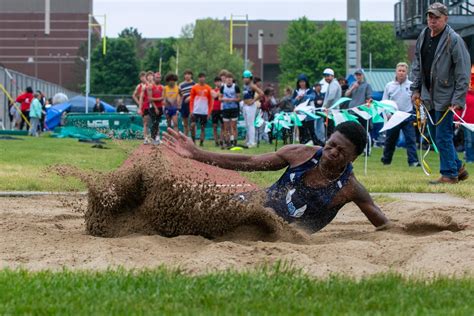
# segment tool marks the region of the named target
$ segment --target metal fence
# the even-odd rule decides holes
[[[33,91],[41,90],[46,97],[47,98],[51,98],[57,93],[65,93],[69,98],[78,94],[78,93],[68,90],[56,84],[52,83],[33,77],[8,69],[8,70],[0,66],[0,84],[4,86],[13,99],[18,95],[23,92],[26,87],[32,87]],[[12,127],[9,117],[8,108],[9,100],[3,91],[0,91],[0,128],[11,129]]]

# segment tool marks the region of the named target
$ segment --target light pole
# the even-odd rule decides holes
[[[263,63],[264,54],[263,43],[264,31],[260,29],[258,32],[258,58],[260,61],[260,76],[263,84],[264,78],[264,61]]]
[[[93,15],[89,13],[88,18],[88,48],[86,66],[86,92],[85,90],[86,96],[85,111],[86,115],[88,113],[88,109],[90,89],[90,81],[91,73],[90,75],[91,67],[91,42],[92,32],[91,28],[94,26],[101,26],[101,24],[94,24],[92,23],[92,19]],[[104,22],[103,26],[104,30],[103,43],[103,53],[105,56],[106,50],[106,39],[105,32],[106,18],[105,14],[100,16],[104,18]]]
[[[92,14],[88,14],[88,50],[86,64],[86,92],[85,90],[86,98],[85,112],[87,115],[88,111],[88,108],[90,88],[90,71],[91,51],[91,34]]]

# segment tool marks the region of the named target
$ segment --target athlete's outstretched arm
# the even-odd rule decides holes
[[[389,220],[380,209],[374,202],[370,195],[362,184],[361,184],[354,178],[353,180],[354,188],[352,200],[360,209],[373,225],[379,230],[381,230],[389,227],[391,222]]]
[[[215,165],[222,168],[227,169],[243,171],[255,171],[278,170],[283,168],[289,165],[288,157],[296,146],[287,146],[274,153],[270,153],[259,155],[222,154],[202,150],[195,146],[191,139],[180,133],[168,128],[167,132],[164,135],[164,145],[182,157],[193,159],[205,163]]]

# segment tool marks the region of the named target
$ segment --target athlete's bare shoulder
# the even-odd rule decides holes
[[[281,157],[288,162],[291,167],[297,166],[311,159],[314,155],[321,147],[317,146],[308,146],[300,144],[296,144],[292,145],[288,145],[281,148],[277,153]]]

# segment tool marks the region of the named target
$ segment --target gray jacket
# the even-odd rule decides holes
[[[328,85],[325,95],[324,101],[323,103],[323,107],[328,108],[330,108],[337,100],[341,98],[341,88],[339,83],[337,79],[333,79]]]
[[[421,98],[428,109],[434,109],[437,111],[444,111],[451,105],[465,106],[465,100],[470,78],[470,57],[463,39],[448,25],[447,25],[439,41],[431,69],[431,91],[428,91],[424,83],[423,73],[422,69],[421,50],[425,36],[425,32],[430,31],[428,27],[423,30],[418,37],[416,45],[415,58],[412,65],[413,84],[411,86],[411,90],[421,92]]]

